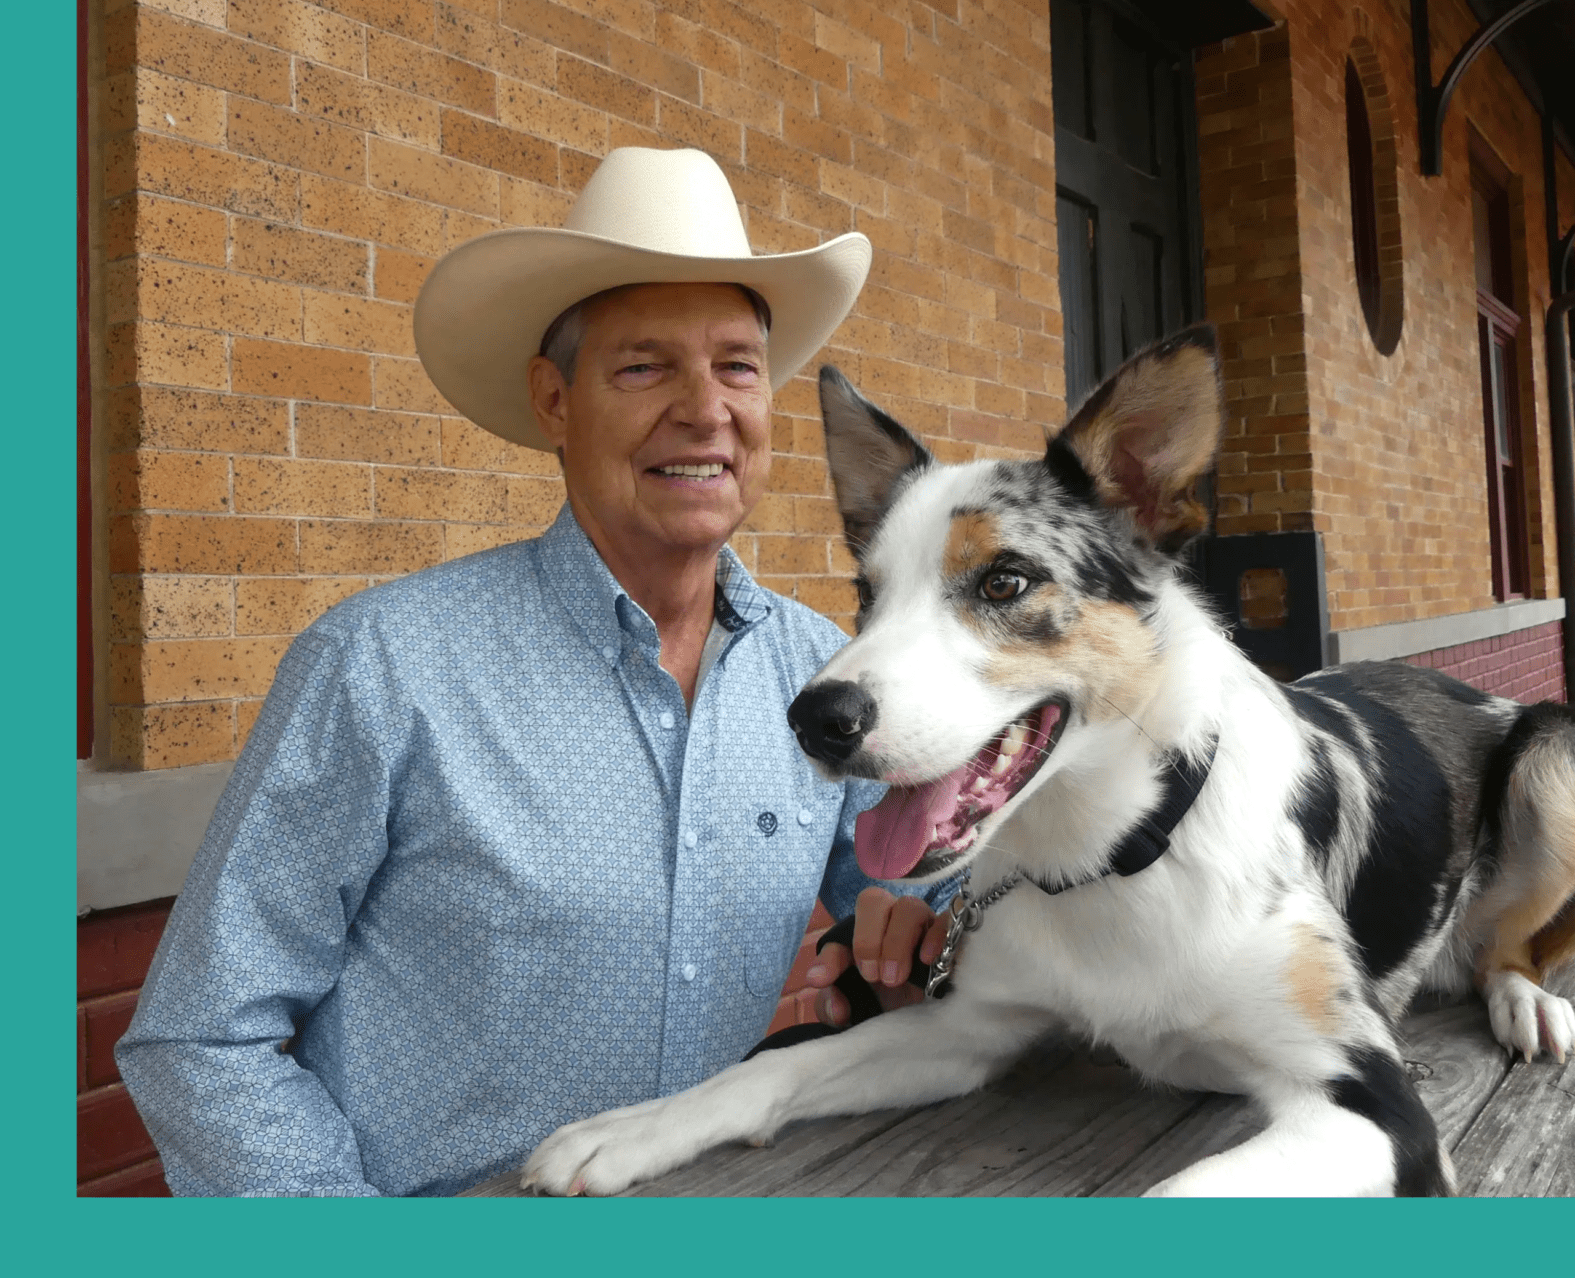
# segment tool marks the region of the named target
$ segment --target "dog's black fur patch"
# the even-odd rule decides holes
[[[1330,760],[1328,748],[1322,740],[1315,740],[1312,746],[1313,762],[1309,774],[1302,779],[1301,790],[1291,809],[1291,816],[1301,832],[1320,869],[1326,868],[1333,839],[1338,829],[1340,814],[1340,798],[1337,779]]]
[[[1450,1190],[1441,1160],[1436,1125],[1398,1060],[1373,1048],[1353,1047],[1346,1050],[1351,1072],[1333,1079],[1327,1087],[1333,1103],[1372,1121],[1389,1139],[1395,1152],[1395,1196],[1416,1197],[1449,1196]]]

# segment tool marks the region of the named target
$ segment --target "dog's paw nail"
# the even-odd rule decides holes
[[[583,1177],[576,1177],[576,1179],[572,1182],[568,1191],[568,1196],[585,1196],[585,1182]]]

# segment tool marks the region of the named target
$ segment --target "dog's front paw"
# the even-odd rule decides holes
[[[1489,1010],[1491,1027],[1497,1040],[1511,1052],[1520,1052],[1528,1062],[1544,1047],[1561,1063],[1575,1047],[1575,1009],[1568,1000],[1547,991],[1521,974],[1511,971],[1498,971],[1489,976],[1484,984],[1483,994]]]
[[[612,1111],[559,1128],[536,1148],[522,1172],[521,1189],[554,1195],[611,1195],[687,1162],[698,1152],[694,1141],[683,1139],[680,1125],[672,1119],[667,1101],[656,1101]]]

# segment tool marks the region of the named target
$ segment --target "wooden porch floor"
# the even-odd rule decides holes
[[[647,1196],[1087,1196],[1136,1195],[1201,1157],[1235,1145],[1262,1129],[1250,1103],[1238,1097],[1151,1089],[1119,1062],[1101,1062],[1076,1045],[1046,1042],[995,1083],[965,1097],[921,1108],[813,1121],[791,1127],[767,1150],[730,1145],[711,1151],[695,1164],[630,1192]],[[1407,1065],[1452,1152],[1463,1196],[1575,1196],[1575,1055],[1562,1066],[1544,1056],[1530,1064],[1510,1058],[1491,1036],[1484,1006],[1474,997],[1459,1004],[1418,1009],[1404,1023]],[[508,1173],[467,1191],[474,1196],[518,1196],[517,1173]],[[1560,982],[1567,994],[1575,980]]]

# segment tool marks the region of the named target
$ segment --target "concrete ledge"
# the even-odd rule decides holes
[[[1566,600],[1559,598],[1517,601],[1478,611],[1332,633],[1328,634],[1327,653],[1330,665],[1361,660],[1386,660],[1488,639],[1561,620],[1566,616]]]
[[[77,789],[78,911],[109,908],[179,894],[214,810],[233,769],[233,762],[147,772],[79,772]]]

